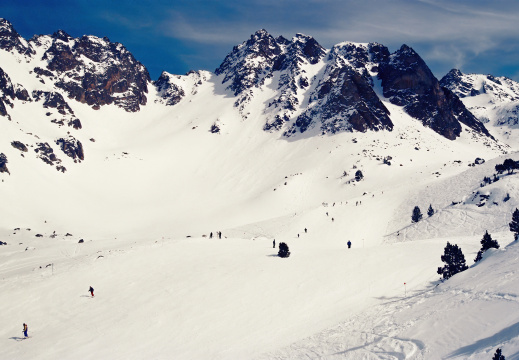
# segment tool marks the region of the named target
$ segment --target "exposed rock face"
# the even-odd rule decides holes
[[[58,114],[53,114],[51,111],[47,112],[47,116],[55,115],[59,118],[54,118],[50,121],[57,124],[62,127],[65,123],[69,126],[71,126],[75,129],[81,129],[82,127],[80,120],[76,117],[73,111],[60,93],[56,92],[51,92],[38,90],[34,90],[32,94],[35,101],[43,101],[43,108],[48,109],[56,109]]]
[[[61,138],[56,141],[56,144],[60,146],[61,150],[68,156],[77,161],[81,162],[84,158],[84,153],[83,148],[81,142],[71,136],[67,139]]]
[[[187,94],[196,95],[198,91],[198,87],[208,80],[210,73],[206,71],[191,71],[184,75],[173,75],[166,72],[162,73],[158,80],[154,82],[161,99],[157,101],[169,106],[174,106],[184,98]]]
[[[284,136],[292,136],[316,128],[320,134],[344,131],[393,130],[389,112],[374,89],[374,76],[381,80],[384,96],[392,103],[403,107],[407,113],[443,136],[453,140],[461,134],[461,122],[480,133],[489,136],[488,130],[465,107],[455,94],[442,87],[419,55],[405,44],[392,55],[384,45],[376,43],[364,44],[340,43],[327,52],[311,37],[298,34],[290,41],[282,37],[274,38],[263,29],[253,34],[249,40],[235,47],[215,72],[222,77],[222,82],[237,98],[235,105],[245,120],[249,114],[248,105],[253,99],[256,92],[275,89],[274,95],[269,101],[264,113],[266,117],[265,131],[283,131]]]
[[[30,97],[27,91],[19,84],[13,85],[10,78],[4,71],[1,67],[0,70],[0,116],[8,116],[8,113],[6,105],[11,108],[14,106],[12,100],[17,99],[25,101],[30,101]]]
[[[37,91],[33,91],[32,95],[35,101],[39,101],[43,100],[43,108],[53,108],[57,109],[58,113],[65,115],[74,115],[74,113],[68,104],[64,99],[60,93],[54,92],[48,92],[39,90]]]
[[[4,173],[5,172],[9,174],[10,174],[8,169],[6,165],[8,162],[6,155],[2,153],[0,153],[0,173]]]
[[[100,38],[93,36],[84,36],[80,38],[73,38],[61,30],[50,36],[37,36],[30,40],[30,44],[35,48],[42,47],[46,49],[41,59],[48,61],[47,69],[35,68],[34,70],[37,74],[54,82],[57,87],[66,91],[69,97],[98,109],[103,105],[114,104],[131,112],[138,111],[141,105],[145,105],[147,101],[148,83],[150,79],[147,69],[139,62],[133,56],[124,46],[118,43],[113,43],[107,38]]]
[[[440,84],[451,91],[469,105],[469,109],[481,122],[492,122],[492,125],[514,127],[519,125],[519,83],[505,77],[495,77],[491,75],[475,74],[465,74],[457,69],[453,69],[441,79]],[[479,98],[475,101],[472,101],[473,98]]]
[[[484,125],[474,117],[451,91],[441,87],[439,83],[425,63],[415,51],[404,44],[400,49],[390,56],[388,60],[380,63],[378,75],[382,82],[384,96],[390,99],[391,103],[404,107],[407,113],[446,138],[453,140],[461,134],[461,122],[481,133],[489,135]]]
[[[335,67],[317,87],[315,93],[317,99],[315,104],[298,117],[290,132],[294,133],[296,128],[303,133],[319,119],[321,123],[320,128],[323,133],[334,133],[340,131],[350,131],[354,130],[362,132],[369,130],[392,130],[393,125],[389,117],[389,112],[375,93],[367,73],[361,74],[349,66]]]
[[[23,152],[28,152],[26,145],[19,141],[12,141],[11,144],[13,147]]]
[[[287,40],[283,38],[274,39],[266,30],[262,29],[253,34],[249,40],[240,45],[234,47],[231,53],[227,55],[223,62],[215,72],[218,75],[225,75],[223,83],[229,82],[228,89],[232,90],[235,96],[237,96],[248,89],[254,86],[259,86],[263,84],[266,78],[271,76],[272,68],[275,62],[283,50],[282,46],[286,46]]]
[[[176,105],[185,95],[184,90],[179,86],[175,84],[170,81],[171,75],[165,72],[163,72],[159,78],[155,83],[155,85],[160,94],[161,98],[164,99],[165,104],[171,106]]]
[[[36,53],[33,48],[27,43],[27,41],[20,36],[13,27],[11,23],[5,19],[0,18],[0,49],[3,49],[7,51],[14,51],[20,54],[30,56]]]
[[[61,160],[54,155],[54,151],[51,146],[47,143],[36,143],[37,147],[33,150],[38,154],[38,158],[39,158],[46,163],[52,166],[54,165],[54,163],[60,164]]]

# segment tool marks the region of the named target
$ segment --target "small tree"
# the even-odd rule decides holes
[[[500,348],[498,348],[495,353],[492,359],[493,360],[505,360],[505,356],[501,354],[503,353],[502,352]]]
[[[357,170],[355,174],[355,179],[357,182],[362,180],[364,176],[363,175],[362,171],[361,170]]]
[[[278,254],[279,257],[285,258],[290,256],[290,253],[289,248],[287,244],[283,242],[282,241],[279,245],[279,249]]]
[[[515,240],[517,240],[519,236],[519,210],[516,208],[512,215],[512,220],[509,224],[510,231],[514,233],[516,235],[514,236]]]
[[[499,245],[497,241],[492,239],[490,234],[486,231],[481,241],[482,246],[476,257],[474,261],[477,262],[481,260],[482,258],[482,254],[487,250],[491,248],[494,248],[499,249]]]
[[[513,160],[509,158],[510,159],[506,159],[503,164],[504,168],[507,170],[508,174],[512,174],[514,169],[516,169],[516,162]]]
[[[481,241],[482,247],[481,249],[483,252],[491,248],[494,248],[499,249],[500,246],[499,245],[497,241],[492,239],[490,234],[486,231]]]
[[[434,208],[433,210],[431,203],[428,209],[427,214],[429,217],[433,215],[434,213]]]
[[[496,166],[495,164],[495,170],[499,173],[497,174],[502,174],[506,169],[506,167],[502,164],[497,164]]]
[[[444,279],[448,279],[458,273],[468,269],[468,266],[466,265],[465,258],[460,248],[456,245],[451,245],[448,241],[444,251],[444,255],[441,256],[441,261],[447,263],[442,267],[438,267],[437,273],[443,276]]]
[[[421,220],[423,215],[422,214],[419,207],[418,206],[414,206],[416,207],[413,210],[412,217],[412,221],[413,223],[417,222]]]

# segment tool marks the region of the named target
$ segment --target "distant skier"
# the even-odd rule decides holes
[[[305,233],[307,233],[307,228],[304,229]]]
[[[212,239],[213,235],[212,231],[211,233],[210,231],[210,237],[208,238]]]
[[[24,337],[27,338],[28,336],[28,328],[27,324],[23,323],[23,329]]]
[[[348,248],[351,248],[351,241],[348,241],[347,244]]]
[[[90,292],[92,297],[94,297],[94,291],[93,287],[90,286],[89,291]]]
[[[273,248],[275,248],[275,238],[273,241]]]
[[[221,239],[222,235],[221,231],[219,231],[218,234],[218,238]]]

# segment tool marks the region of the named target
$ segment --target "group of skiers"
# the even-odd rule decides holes
[[[23,329],[22,331],[24,335],[24,338],[29,338],[28,333],[28,325],[25,323],[23,323]],[[93,296],[94,298],[94,288],[91,286],[90,286],[88,291],[90,292],[92,298]]]
[[[216,232],[216,238],[217,236],[219,240],[220,239],[222,238],[222,234],[221,231],[217,231],[219,232]],[[213,237],[213,232],[210,232],[209,238],[212,239]]]

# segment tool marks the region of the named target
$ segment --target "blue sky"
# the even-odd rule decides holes
[[[341,41],[378,42],[388,46],[392,53],[404,43],[414,48],[424,59],[439,79],[454,66],[467,73],[480,73],[507,76],[519,82],[519,1],[515,0],[257,0],[149,0],[133,1],[91,0],[87,1],[71,0],[3,0],[0,4],[0,16],[8,19],[23,37],[29,38],[36,34],[51,34],[60,28],[74,37],[85,35],[108,36],[111,41],[123,43],[148,69],[153,80],[164,70],[174,74],[183,74],[190,70],[215,70],[234,46],[248,39],[256,30],[264,28],[274,36],[282,35],[290,39],[297,33],[311,35],[326,49]]]

